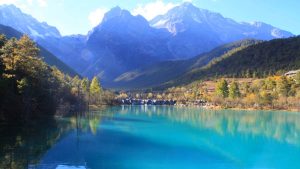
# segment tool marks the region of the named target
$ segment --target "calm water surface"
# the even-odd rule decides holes
[[[119,106],[88,113],[78,113],[74,116],[61,118],[37,126],[17,127],[18,125],[8,127],[4,125],[0,126],[0,144],[1,148],[0,155],[0,168],[26,168],[49,169],[158,169],[248,169],[274,168],[283,169],[300,169],[300,113],[260,111],[239,111],[227,110],[219,111],[205,110],[198,108],[180,108],[163,106],[159,107],[151,106]]]

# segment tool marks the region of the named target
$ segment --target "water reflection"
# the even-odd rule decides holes
[[[112,107],[92,112],[73,113],[71,116],[58,118],[44,122],[21,126],[17,125],[0,125],[0,169],[39,168],[65,168],[73,166],[84,168],[97,168],[101,167],[112,168],[125,168],[120,166],[128,165],[128,168],[148,168],[142,166],[155,163],[167,153],[171,157],[165,161],[166,166],[191,168],[187,163],[198,167],[199,159],[193,159],[199,156],[203,159],[210,160],[219,160],[225,158],[224,163],[232,160],[235,164],[226,167],[239,166],[236,168],[247,167],[252,163],[254,159],[248,160],[249,156],[261,155],[253,153],[269,146],[275,149],[264,152],[273,155],[270,163],[274,162],[275,168],[279,166],[285,168],[286,164],[277,164],[275,154],[277,150],[283,153],[295,154],[289,158],[280,160],[288,162],[299,160],[297,155],[300,151],[300,113],[257,111],[239,111],[225,110],[217,111],[194,108],[184,108],[165,106],[124,106],[120,107]],[[191,157],[186,159],[182,157],[182,153],[188,153]],[[177,162],[176,158],[181,159],[182,165],[174,163],[173,158]],[[131,160],[137,160],[134,167]],[[206,164],[205,160],[201,163]]]
[[[0,133],[1,137],[0,142],[0,168],[7,169],[16,169],[27,168],[28,165],[38,163],[43,154],[60,138],[60,134],[65,130],[65,126],[57,124],[55,120],[49,120],[45,122],[38,123],[38,127],[36,124],[24,125],[21,126],[17,124],[13,125],[0,125]]]
[[[91,132],[95,135],[96,135],[102,119],[109,119],[113,118],[114,113],[109,109],[103,109],[101,110],[88,112],[80,113],[74,113],[74,115],[70,117],[65,118],[66,121],[70,120],[71,126],[72,128],[77,130],[77,132]]]
[[[248,111],[226,110],[210,110],[198,108],[173,107],[167,106],[122,106],[120,113],[123,114],[131,114],[133,111],[135,115],[145,114],[149,117],[158,116],[165,117],[172,121],[189,124],[200,129],[210,129],[222,135],[233,135],[242,134],[250,136],[262,136],[275,139],[279,141],[300,146],[300,112],[263,111]]]
[[[96,134],[98,127],[101,121],[102,116],[105,114],[106,117],[110,117],[113,113],[103,113],[103,111],[96,112],[72,113],[72,115],[68,117],[59,117],[55,119],[43,119],[45,120],[27,124],[1,124],[0,127],[0,168],[7,169],[13,169],[36,168],[44,154],[64,135],[71,131],[82,132],[87,132],[91,131],[92,133]]]

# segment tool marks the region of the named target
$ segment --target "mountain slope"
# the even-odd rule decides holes
[[[300,69],[300,36],[284,39],[277,39],[260,43],[255,45],[250,46],[244,49],[234,51],[214,60],[205,66],[198,68],[193,69],[176,79],[162,85],[162,87],[186,84],[190,83],[194,81],[218,76],[233,77],[240,77],[255,76],[261,77],[269,74],[273,74],[279,71],[283,71],[283,72],[291,70]]]
[[[198,8],[189,3],[185,3],[171,10],[165,16],[159,16],[149,23],[156,29],[151,28],[146,20],[140,16],[133,16],[127,11],[116,7],[106,14],[101,24],[95,28],[87,37],[87,48],[93,55],[92,63],[85,71],[84,75],[100,75],[104,80],[104,84],[112,87],[117,83],[135,79],[134,87],[139,84],[144,84],[148,86],[153,84],[150,79],[156,79],[159,83],[162,76],[156,73],[161,67],[169,75],[170,79],[175,77],[187,69],[176,64],[179,62],[169,61],[165,60],[171,60],[193,57],[223,44],[234,41],[247,38],[269,39],[293,36],[290,32],[283,31],[266,24],[262,23],[249,24],[245,23],[238,23],[230,19],[225,18],[219,14],[204,10]],[[170,30],[164,27],[158,27],[153,24],[161,21],[168,18],[172,19],[167,23],[172,26]],[[139,78],[146,74],[152,76],[152,78]],[[136,70],[140,70],[123,74],[129,70]],[[177,71],[172,71],[169,67],[173,67]],[[186,68],[191,63],[185,62]],[[199,57],[205,56],[201,54]],[[156,63],[166,61],[159,64]]]
[[[22,33],[27,34],[32,38],[35,40],[40,38],[55,37],[61,37],[60,33],[59,32],[55,27],[51,26],[44,22],[40,22],[31,16],[24,13],[18,8],[16,6],[12,5],[1,5],[0,8],[0,24],[8,26],[13,28]]]
[[[237,48],[245,47],[258,43],[262,41],[252,40],[242,40],[244,41],[239,41],[220,46],[216,48],[209,52],[205,53],[193,58],[185,60],[167,61],[162,62],[155,64],[133,71],[127,72],[123,74],[114,80],[115,82],[114,87],[119,88],[145,88],[154,87],[174,79],[194,69],[202,67],[206,65],[212,60],[221,56]]]
[[[176,63],[170,60],[180,60],[200,55],[213,49],[224,44],[247,38],[248,39],[254,38],[267,40],[275,38],[280,38],[292,36],[292,34],[274,27],[270,25],[259,22],[249,23],[238,23],[231,19],[225,18],[220,14],[197,8],[190,3],[184,3],[172,9],[165,15],[159,16],[149,22],[141,16],[133,16],[129,11],[121,9],[118,7],[114,8],[107,13],[101,23],[86,35],[62,36],[56,28],[45,23],[38,21],[29,15],[25,14],[19,9],[12,5],[4,5],[0,6],[0,23],[12,27],[21,32],[29,35],[39,44],[82,75],[89,77],[96,76],[100,77],[105,87],[110,87],[120,80],[136,76],[138,74],[130,74],[119,77],[126,72],[133,70],[150,69],[151,65],[155,65],[160,62],[166,61],[160,67],[170,63],[170,66],[164,67],[166,72],[171,66],[176,67]],[[187,70],[178,68],[174,74],[177,75]],[[159,75],[156,79],[160,79]]]
[[[169,35],[168,31],[152,28],[149,24],[142,16],[132,16],[129,11],[117,7],[106,13],[102,22],[102,23],[95,28],[89,34],[87,38],[87,49],[92,52],[93,57],[91,58],[93,65],[87,68],[86,75],[104,73],[103,79],[112,79],[126,71],[164,60],[173,59],[172,54],[169,52],[165,42]]]
[[[276,38],[283,38],[292,36],[291,32],[284,31],[267,24],[261,22],[247,23],[239,23],[231,19],[223,17],[221,14],[212,12],[204,9],[200,9],[188,2],[174,8],[169,11],[164,15],[158,16],[149,23],[156,28],[164,28],[174,35],[168,42],[169,48],[176,58],[186,58],[193,57],[201,53],[206,52],[222,44],[232,42],[237,40],[253,38],[253,39],[268,40]]]
[[[68,75],[74,76],[78,74],[72,69],[68,66],[59,60],[59,59],[44,48],[39,45],[38,46],[40,50],[40,54],[43,58],[45,62],[51,66],[55,66],[60,70],[65,73],[70,74]],[[7,38],[11,38],[13,37],[20,38],[23,34],[12,28],[7,26],[0,25],[0,34],[2,34],[6,35]]]

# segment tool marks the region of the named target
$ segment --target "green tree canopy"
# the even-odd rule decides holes
[[[288,80],[286,76],[281,76],[279,80],[277,82],[277,90],[279,94],[285,97],[287,97],[289,93],[290,90],[290,86]]]
[[[3,119],[17,119],[28,120],[32,117],[46,117],[46,115],[53,115],[58,104],[76,104],[82,98],[76,97],[71,91],[72,78],[64,74],[55,67],[51,67],[44,62],[41,56],[39,56],[39,50],[34,42],[26,35],[22,37],[18,40],[14,38],[6,40],[5,36],[0,35],[0,93],[1,97],[5,98],[4,101],[0,102],[0,117]],[[79,86],[80,88],[80,80],[77,76]]]
[[[224,79],[220,80],[216,85],[216,93],[219,97],[220,96],[224,98],[227,98],[229,94],[228,87],[228,82]]]
[[[239,98],[241,95],[238,83],[237,82],[233,82],[230,84],[229,91],[229,97],[235,99],[235,98]]]
[[[90,85],[90,93],[94,95],[100,95],[101,91],[101,88],[100,83],[97,77],[94,77],[92,80],[91,84]]]

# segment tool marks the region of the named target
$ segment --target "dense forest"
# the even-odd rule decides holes
[[[91,82],[87,79],[81,79],[77,76],[73,77],[63,73],[55,67],[51,67],[45,63],[42,56],[40,56],[40,51],[36,44],[26,35],[20,38],[19,40],[15,38],[7,39],[4,35],[0,35],[0,93],[1,97],[0,106],[0,120],[19,120],[26,121],[43,117],[51,117],[55,114],[58,107],[70,108],[74,105],[84,107],[91,104],[97,105],[104,101],[101,98],[102,94],[108,93],[110,92],[104,92],[100,85],[99,79],[95,77]],[[110,98],[106,96],[103,98]]]
[[[175,80],[169,82],[166,86],[182,84],[187,84],[192,82],[196,80],[205,79],[218,78],[222,77],[241,78],[248,78],[252,77],[254,78],[258,77],[259,78],[277,74],[282,74],[287,71],[292,70],[296,70],[300,68],[300,36],[284,39],[277,39],[256,44],[250,46],[245,48],[243,47],[236,48],[230,51],[218,58],[214,59],[204,67],[196,68],[183,75]]]

